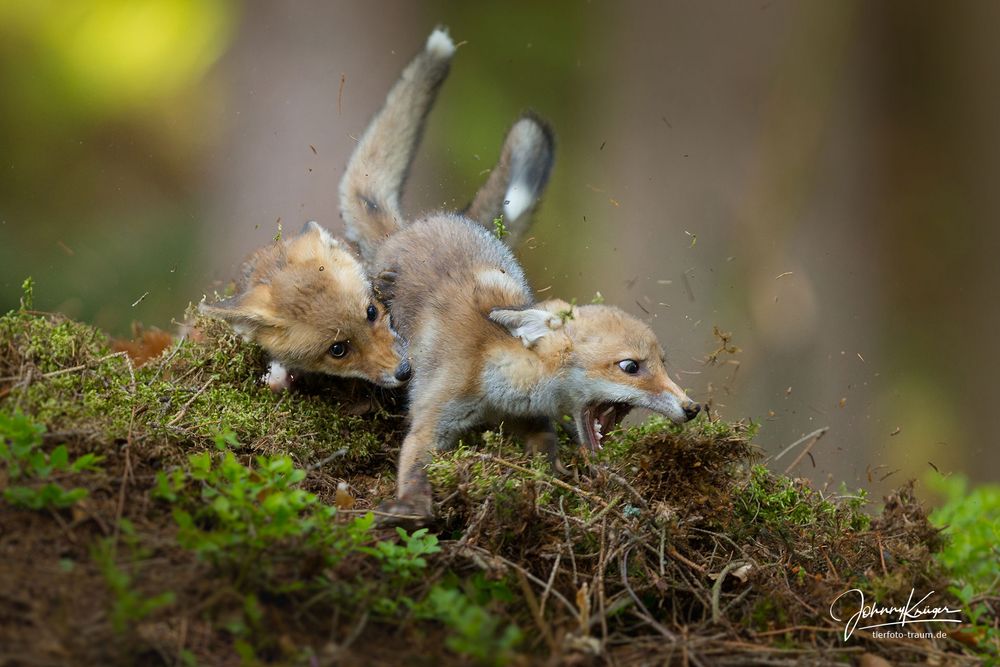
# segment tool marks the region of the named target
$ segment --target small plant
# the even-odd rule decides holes
[[[22,296],[20,300],[20,306],[21,310],[31,310],[33,307],[34,285],[34,279],[29,276],[22,283]]]
[[[504,626],[502,620],[472,600],[457,588],[435,585],[418,609],[418,615],[440,621],[452,631],[445,642],[449,649],[461,655],[470,657],[480,664],[503,664],[509,660],[514,649],[521,642],[522,634],[517,625],[509,624]]]
[[[122,633],[131,625],[143,619],[156,610],[174,604],[175,594],[169,591],[150,597],[135,589],[132,575],[117,564],[115,543],[112,537],[97,542],[91,553],[114,597],[111,613],[112,628],[118,633]],[[121,524],[122,534],[126,542],[131,548],[131,561],[137,561],[148,555],[137,547],[137,543],[131,523],[124,519]]]
[[[495,237],[501,240],[510,234],[506,228],[503,221],[503,216],[501,215],[493,220],[494,232]]]
[[[11,415],[0,413],[0,461],[5,465],[10,485],[3,492],[4,499],[12,505],[35,510],[70,507],[89,494],[85,488],[67,489],[53,481],[47,481],[56,473],[70,474],[98,470],[97,463],[103,458],[89,453],[70,461],[66,445],[59,445],[47,454],[42,450],[44,427],[23,414],[15,413]]]
[[[996,596],[1000,588],[1000,493],[1000,485],[983,485],[969,491],[967,479],[961,476],[949,476],[934,475],[927,478],[929,487],[945,496],[945,503],[931,513],[929,518],[933,524],[943,529],[948,539],[946,546],[936,557],[947,569],[955,583],[950,590],[960,600],[972,626],[971,634],[978,646],[995,660],[1000,654],[1000,632],[995,625],[995,617],[990,621],[990,612],[983,600]]]
[[[400,544],[384,540],[375,543],[374,547],[365,547],[363,551],[372,555],[378,559],[384,572],[405,582],[412,580],[426,567],[426,559],[422,556],[440,552],[437,535],[428,534],[428,529],[422,528],[408,534],[404,529],[397,527],[396,531],[400,539]]]
[[[577,305],[577,301],[575,297],[570,300],[568,308],[564,310],[558,311],[556,314],[562,321],[564,323],[569,320],[573,320],[575,317],[573,313],[573,308]]]
[[[429,535],[426,528],[417,530],[410,534],[397,526],[396,531],[400,542],[385,540],[376,541],[373,546],[362,546],[357,550],[375,558],[379,563],[380,569],[386,576],[375,586],[369,590],[373,611],[384,616],[394,616],[401,610],[414,608],[416,604],[407,593],[408,587],[418,579],[427,566],[427,562],[424,556],[439,552],[438,539],[436,535]]]
[[[301,548],[319,552],[327,564],[333,564],[365,540],[374,519],[370,514],[342,525],[335,522],[336,507],[321,503],[316,495],[299,488],[307,472],[296,468],[288,456],[257,457],[253,468],[241,464],[231,451],[227,451],[216,461],[208,451],[188,456],[189,471],[158,472],[154,497],[175,504],[173,515],[178,528],[178,540],[182,546],[219,565],[249,566],[259,562],[262,553],[280,545],[287,548],[294,544]],[[236,441],[223,435],[216,439],[217,446],[224,447]],[[198,502],[190,503],[191,490],[198,494]]]

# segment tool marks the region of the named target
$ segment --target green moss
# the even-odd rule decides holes
[[[755,629],[762,630],[766,630],[772,627],[780,627],[788,625],[788,616],[784,609],[772,598],[768,597],[764,597],[757,600],[750,610],[749,617],[749,624]]]
[[[367,651],[393,636],[401,660],[420,655],[455,664],[542,660],[547,642],[517,642],[518,628],[535,628],[540,607],[557,647],[548,658],[557,662],[593,650],[595,606],[582,636],[577,610],[595,604],[600,580],[608,634],[646,648],[660,645],[662,635],[641,621],[647,612],[676,633],[692,631],[698,642],[746,640],[744,628],[727,635],[716,614],[760,630],[812,627],[826,620],[815,604],[857,586],[884,600],[904,599],[910,589],[944,591],[943,568],[933,556],[942,543],[908,487],[887,498],[881,514],[868,518],[864,493],[828,495],[758,465],[750,442],[757,425],[700,419],[681,427],[659,418],[610,434],[601,453],[586,452],[562,434],[562,473],[500,431],[483,433],[450,452],[438,453],[429,468],[438,515],[431,532],[404,534],[378,530],[364,513],[392,494],[392,449],[400,444],[404,423],[377,405],[387,394],[360,383],[327,380],[298,382],[295,391],[277,396],[263,386],[264,355],[218,322],[190,316],[192,334],[138,369],[95,328],[23,309],[0,316],[0,415],[22,411],[47,427],[49,442],[37,443],[36,469],[100,454],[104,470],[75,474],[71,482],[89,493],[76,507],[32,514],[30,530],[21,531],[24,510],[4,511],[0,547],[48,563],[11,574],[5,596],[67,562],[78,564],[62,580],[76,597],[48,587],[35,589],[46,615],[65,615],[68,600],[92,600],[96,617],[140,619],[117,643],[90,641],[85,648],[92,664],[143,664],[157,645],[149,638],[196,619],[203,644],[188,643],[188,656],[212,665],[236,659],[299,664],[362,632],[355,645]],[[755,637],[774,648],[839,647],[828,637],[789,632]],[[990,498],[974,498],[949,520],[975,526]],[[985,634],[995,621],[995,614],[967,594],[968,607]],[[956,543],[955,573],[983,552]],[[610,643],[603,648],[622,665],[644,657]],[[502,580],[517,581],[523,594],[484,595]],[[738,560],[749,564],[738,576],[730,567]],[[670,658],[651,649],[648,662]],[[67,529],[80,546],[66,548]],[[324,460],[321,471],[303,462]],[[143,608],[146,598],[165,602]]]
[[[762,465],[755,465],[750,470],[748,478],[735,495],[736,524],[740,522],[750,533],[761,530],[778,531],[787,531],[791,528],[808,528],[813,534],[831,537],[837,535],[846,528],[855,531],[868,529],[871,518],[863,511],[866,504],[866,493],[861,489],[851,496],[843,492],[839,498],[827,498],[813,489],[807,480],[795,479],[775,475]]]
[[[172,457],[180,453],[162,446],[182,442],[187,447],[209,447],[214,434],[228,428],[252,451],[289,452],[304,460],[343,451],[338,463],[357,463],[380,451],[397,423],[379,412],[363,419],[345,413],[339,400],[346,395],[336,381],[320,382],[321,394],[275,395],[260,383],[266,361],[259,347],[244,342],[220,322],[196,317],[192,324],[198,340],[184,339],[141,368],[135,368],[124,353],[114,353],[107,337],[94,328],[58,317],[20,310],[0,316],[0,342],[7,351],[0,359],[0,374],[16,380],[6,400],[51,428],[100,432],[113,439],[133,438]]]

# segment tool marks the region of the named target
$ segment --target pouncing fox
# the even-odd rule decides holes
[[[408,380],[411,372],[402,341],[394,334],[383,306],[374,298],[371,283],[353,251],[315,222],[308,222],[299,235],[258,249],[245,261],[235,297],[199,306],[203,313],[229,322],[237,332],[261,345],[272,360],[265,379],[274,392],[288,388],[293,371],[313,372],[364,379],[384,387],[398,387]],[[396,151],[395,145],[381,142],[382,135],[365,133],[354,153],[341,186],[341,214],[347,224],[348,236],[368,265],[373,260],[376,247],[402,219],[398,199],[412,159],[413,150]],[[547,165],[550,160],[514,161],[512,155],[551,150],[551,137],[539,138],[540,123],[519,123],[509,132],[497,167],[471,203],[468,214],[488,226],[500,215],[507,215],[510,244],[517,244],[531,210],[526,188],[520,200],[504,201],[511,180],[543,183],[548,174],[519,173],[518,165]],[[408,101],[402,104],[386,103],[387,115],[393,116],[393,141],[413,146],[418,143],[426,115],[447,72],[455,46],[442,31],[432,34],[423,53],[407,69],[395,95]],[[377,202],[363,197],[369,177],[382,183],[377,190],[390,194]],[[409,115],[410,109],[424,109],[419,115]]]
[[[551,421],[571,414],[580,442],[593,450],[633,407],[645,407],[680,423],[693,418],[701,410],[666,373],[663,350],[649,326],[617,308],[603,305],[573,306],[557,299],[536,303],[520,266],[509,248],[483,226],[499,212],[517,240],[547,181],[553,157],[551,132],[534,116],[521,117],[508,133],[499,163],[465,215],[441,213],[408,223],[399,209],[400,192],[419,141],[421,129],[455,48],[445,31],[434,30],[423,51],[405,69],[361,139],[341,183],[341,203],[349,238],[360,247],[362,258],[375,277],[375,290],[387,304],[394,327],[407,342],[414,374],[408,386],[410,427],[399,456],[396,499],[383,504],[383,510],[399,519],[423,521],[433,515],[431,492],[425,468],[434,450],[452,445],[461,434],[479,425],[503,422],[506,428],[521,433],[529,447],[555,457],[557,440]]]

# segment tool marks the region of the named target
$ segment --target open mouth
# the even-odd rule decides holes
[[[617,428],[620,423],[631,411],[631,406],[624,403],[604,402],[590,405],[584,408],[580,416],[582,436],[589,448],[593,451],[600,449],[603,438]]]

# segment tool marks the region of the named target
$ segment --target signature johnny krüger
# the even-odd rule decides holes
[[[838,601],[851,594],[857,594],[857,611],[845,621],[844,641],[848,640],[855,630],[865,630],[883,627],[935,622],[950,623],[961,623],[961,618],[938,618],[944,614],[961,614],[961,609],[951,609],[946,606],[941,607],[921,606],[935,591],[929,592],[922,598],[914,602],[914,589],[912,589],[906,604],[902,606],[883,606],[876,600],[866,604],[864,593],[859,588],[846,591],[833,600],[830,607],[830,614],[834,621],[843,621],[834,613],[834,607]],[[875,618],[873,617],[894,618],[898,620],[862,626],[858,626],[860,621]]]

